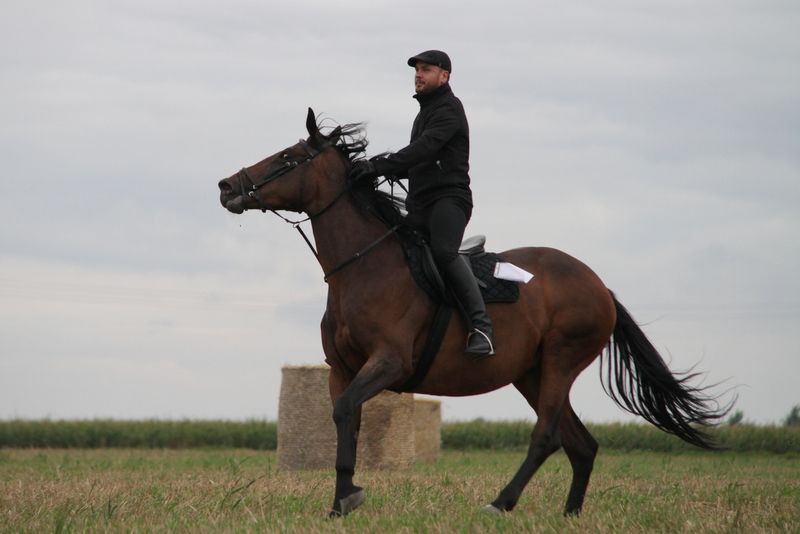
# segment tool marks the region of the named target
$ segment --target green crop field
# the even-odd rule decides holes
[[[275,450],[277,445],[277,422],[264,420],[235,421],[183,420],[179,421],[161,420],[126,421],[122,420],[0,420],[0,448],[173,448],[180,449],[200,447],[244,448],[262,450]],[[441,425],[442,448],[459,450],[490,449],[514,450],[528,446],[533,423],[529,421],[488,421],[478,419],[465,422],[446,422]],[[761,426],[742,424],[734,426],[722,426],[708,430],[714,441],[726,449],[736,452],[800,453],[800,426]],[[638,423],[590,424],[586,426],[599,443],[602,450],[642,450],[660,452],[691,452],[694,447],[650,425]]]
[[[478,510],[492,499],[521,463],[523,451],[446,450],[436,464],[421,464],[406,472],[357,472],[356,481],[367,488],[367,499],[363,506],[344,519],[326,520],[333,487],[333,471],[277,472],[274,452],[242,449],[99,449],[0,449],[0,532],[124,531],[129,532],[177,531],[330,532],[721,532],[800,532],[800,458],[799,454],[613,451],[600,451],[582,517],[566,519],[560,515],[570,480],[569,464],[562,452],[551,457],[531,482],[516,510],[501,517],[485,515]]]

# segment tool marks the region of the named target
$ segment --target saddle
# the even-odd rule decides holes
[[[485,251],[486,236],[476,235],[463,241],[458,253],[467,258],[480,288],[485,303],[513,303],[519,299],[519,285],[515,282],[494,278],[495,263],[504,261],[498,254]],[[425,291],[434,302],[451,306],[457,306],[450,294],[444,279],[435,263],[429,246],[422,236],[415,232],[409,231],[400,237],[412,276],[419,287]]]
[[[408,227],[401,227],[398,233],[412,276],[419,287],[427,293],[436,305],[427,340],[417,360],[413,376],[395,392],[411,392],[421,383],[427,374],[440,347],[455,308],[460,310],[460,306],[452,296],[433,258],[429,245],[419,233]],[[503,261],[499,255],[485,251],[486,236],[480,235],[463,240],[459,253],[467,257],[478,284],[485,303],[513,303],[519,299],[519,285],[515,282],[494,278],[494,269],[497,262]]]

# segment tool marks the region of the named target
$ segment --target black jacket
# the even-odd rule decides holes
[[[382,175],[392,175],[409,178],[409,193],[405,203],[410,211],[421,209],[444,197],[454,197],[463,201],[467,206],[472,207],[469,172],[469,129],[462,103],[453,93],[448,83],[430,93],[413,95],[420,103],[420,110],[413,124],[410,144],[404,148],[375,161],[376,170]]]

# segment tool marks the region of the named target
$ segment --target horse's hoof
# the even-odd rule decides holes
[[[505,511],[502,510],[498,508],[491,504],[488,504],[481,509],[481,512],[488,514],[497,516],[501,516],[505,514]]]
[[[339,509],[334,508],[329,514],[329,518],[340,517],[345,516],[354,510],[364,502],[365,498],[365,491],[361,488],[357,488],[357,491],[339,500]]]

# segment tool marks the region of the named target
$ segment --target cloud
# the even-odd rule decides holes
[[[472,174],[476,207],[469,231],[487,233],[492,250],[531,245],[557,246],[587,262],[643,321],[653,322],[652,338],[686,368],[702,356],[715,376],[752,377],[751,393],[741,396],[748,420],[777,420],[795,400],[763,372],[751,373],[753,353],[766,354],[783,381],[795,371],[797,336],[790,324],[799,314],[800,220],[794,203],[800,192],[800,107],[796,102],[799,12],[791,1],[762,4],[610,1],[597,3],[510,2],[499,8],[477,3],[407,3],[402,9],[388,2],[304,2],[273,5],[243,0],[222,8],[214,2],[90,2],[8,3],[1,21],[0,149],[6,193],[0,197],[0,292],[3,414],[90,416],[106,409],[109,416],[273,414],[281,363],[321,362],[318,325],[327,292],[319,267],[296,232],[268,214],[230,215],[219,206],[215,182],[303,137],[307,106],[341,123],[367,121],[371,154],[404,146],[416,109],[406,57],[426,48],[443,48],[454,58],[453,86],[467,108],[472,134]],[[600,392],[591,368],[575,388],[575,409],[596,420],[621,416],[610,404],[593,402]],[[447,400],[454,415],[492,416],[516,394],[505,390],[484,402]],[[216,378],[226,400],[207,398]],[[135,401],[146,388],[154,388],[153,403]],[[80,400],[65,402],[76,382],[81,386]]]

